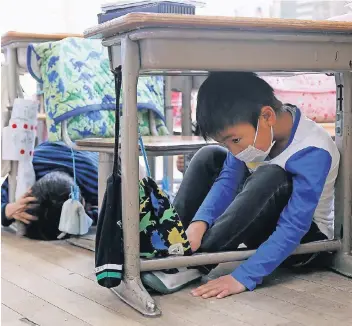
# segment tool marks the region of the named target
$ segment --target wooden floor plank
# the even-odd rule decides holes
[[[169,326],[184,325],[185,320],[176,315],[168,314],[170,315],[163,315],[162,319],[146,319],[137,312],[127,306],[109,290],[99,286],[96,282],[86,278],[78,274],[72,272],[62,267],[43,260],[35,256],[35,252],[31,254],[25,253],[18,249],[10,246],[9,244],[3,243],[3,254],[2,258],[5,263],[8,262],[21,267],[24,269],[29,269],[33,273],[57,284],[92,301],[116,312],[121,316],[124,316],[141,323],[144,325],[157,325],[164,326],[167,322]]]
[[[127,306],[119,301],[111,292],[104,289],[87,279],[83,278],[79,275],[71,272],[71,271],[37,257],[38,256],[44,256],[48,261],[48,256],[53,255],[53,250],[50,246],[44,246],[39,250],[34,250],[33,242],[23,239],[15,239],[18,241],[13,241],[13,239],[8,239],[3,242],[4,255],[2,256],[5,261],[10,260],[13,264],[22,266],[25,269],[31,269],[32,272],[49,279],[58,284],[64,287],[111,309],[116,310],[121,314],[127,315],[131,318],[135,320],[139,314],[133,315],[125,311],[131,311]],[[184,319],[180,320],[180,316],[185,316],[188,314],[183,314],[178,310],[174,308],[170,309],[169,301],[171,296],[160,297],[160,305],[163,310],[162,325],[165,325],[166,319],[170,319],[171,323],[167,325],[182,324],[186,323]],[[187,291],[187,296],[193,300],[190,304],[192,306],[196,305],[197,299],[191,297]],[[25,253],[20,245],[21,241],[25,244]],[[243,319],[237,322],[238,326],[244,323]],[[192,323],[197,325],[195,318]],[[155,319],[153,325],[158,324]],[[212,316],[217,315],[213,311]],[[232,314],[231,318],[233,321],[234,317]],[[61,248],[54,252],[61,251]],[[143,322],[145,319],[141,317]],[[121,305],[124,308],[120,309]],[[204,314],[204,311],[200,313]],[[226,315],[224,318],[227,319]]]
[[[281,274],[277,277],[273,278],[265,284],[277,285],[278,284],[290,289],[300,292],[310,293],[313,297],[318,297],[325,300],[327,297],[329,301],[331,301],[345,305],[352,306],[352,293],[345,291],[340,290],[335,287],[333,287],[314,282],[314,277],[312,280],[308,280],[304,279],[304,273],[302,278],[296,274],[292,274],[292,272],[286,272]],[[347,281],[352,281],[346,278]],[[330,274],[331,272],[327,272]]]
[[[309,309],[315,311],[319,313],[323,313],[330,316],[341,320],[352,319],[352,311],[350,306],[346,304],[339,303],[329,300],[329,297],[321,298],[314,296],[310,293],[302,292],[287,288],[282,285],[276,285],[272,286],[268,286],[262,287],[255,292],[257,292],[301,307],[309,307]]]
[[[215,309],[215,310],[204,309],[204,307],[198,303],[201,301],[193,299],[191,303],[187,300],[184,300],[184,297],[175,296],[174,294],[169,296],[165,296],[162,302],[162,307],[164,307],[164,310],[171,310],[177,314],[182,314],[188,322],[187,324],[195,325],[208,326],[226,325],[241,326],[251,326],[253,325],[241,321],[219,311]]]
[[[92,301],[58,285],[48,280],[20,267],[8,262],[2,266],[2,277],[6,280],[31,293],[36,296],[78,318],[93,326],[97,325],[102,325],[102,319],[104,322],[104,326],[115,326],[118,324],[132,326],[141,326],[142,324],[126,318]]]
[[[208,311],[211,313],[215,312],[219,312],[224,315],[226,315],[236,320],[255,326],[270,326],[285,325],[291,322],[290,320],[281,316],[276,315],[269,312],[257,309],[249,305],[239,302],[235,302],[230,298],[226,298],[221,300],[215,299],[209,299],[205,300],[200,298],[194,298],[190,296],[188,292],[183,291],[175,294],[175,295],[185,302],[187,302],[190,306],[194,306],[194,302],[204,311]]]
[[[31,325],[50,326],[88,326],[90,325],[51,304],[20,288],[4,279],[2,279],[2,302],[8,307],[18,314],[18,321],[20,321],[22,326]],[[4,322],[3,318],[1,322]]]
[[[352,314],[349,310],[352,300],[352,281],[339,275],[326,271],[302,274],[289,271],[279,274],[266,281],[264,286],[253,292],[248,292],[222,300],[207,300],[192,298],[188,288],[173,295],[154,297],[164,312],[161,318],[153,319],[144,318],[119,300],[112,292],[97,285],[93,274],[94,262],[94,253],[62,242],[39,242],[17,237],[6,232],[2,232],[2,271],[6,282],[20,291],[21,302],[29,309],[33,306],[31,299],[35,301],[34,308],[38,315],[42,303],[65,314],[85,325],[102,325],[100,321],[105,320],[103,325],[142,326],[214,326],[218,325],[251,326],[336,326],[352,325]],[[7,326],[18,326],[18,319],[16,313],[35,322],[40,326],[50,325],[50,316],[43,314],[42,325],[25,311],[16,310],[17,306],[6,305],[6,318],[14,320]],[[27,326],[22,321],[20,326]],[[62,322],[60,326],[69,324]]]
[[[231,298],[235,303],[238,302],[248,305],[259,310],[262,310],[288,319],[292,321],[300,323],[307,326],[344,326],[350,325],[323,313],[320,313],[310,310],[310,305],[303,307],[295,305],[289,302],[265,295],[258,290],[251,292],[247,292],[237,296],[232,296]]]
[[[286,317],[290,319],[303,322],[304,320],[305,325],[310,326],[350,326],[351,324],[351,319],[342,321],[340,320],[308,309],[300,307],[297,307]]]
[[[296,322],[292,321],[287,323],[281,324],[276,325],[278,326],[300,326],[303,324]]]
[[[119,314],[127,315],[130,318],[136,319],[139,315],[136,313],[131,316],[131,313],[126,312],[127,307],[122,303],[110,292],[96,285],[95,283],[59,266],[36,257],[38,250],[34,251],[31,247],[25,246],[32,253],[24,252],[19,248],[19,241],[16,241],[17,249],[11,241],[3,242],[4,251],[3,258],[6,262],[8,260],[14,264],[20,265],[25,269],[31,269],[32,272],[45,278],[48,278],[54,282],[66,288],[109,308],[119,312]],[[274,323],[275,316],[264,312],[258,315],[264,316],[273,323],[272,325],[280,324],[279,322],[289,321],[277,316],[275,324]],[[168,301],[173,299],[167,299],[170,297],[162,297],[160,304],[164,311],[169,311],[174,312],[174,309],[164,309],[164,306],[169,307]],[[184,297],[191,298],[190,306],[196,305],[199,300],[191,297],[188,290]],[[44,254],[48,257],[53,249],[44,247],[41,250],[40,257]],[[253,321],[249,314],[247,320],[243,317],[247,314],[243,314],[237,319],[238,323],[243,322]],[[184,316],[185,314],[176,313],[175,316],[169,316],[174,320],[176,316]],[[233,313],[230,318],[237,318]],[[217,314],[212,310],[213,315]],[[162,319],[166,318],[165,313]],[[222,309],[222,314],[226,315]],[[220,301],[218,306],[221,306]]]
[[[56,265],[61,266],[73,272],[95,281],[94,270],[94,253],[71,245],[64,241],[36,241],[23,238],[17,237],[10,233],[2,230],[2,243],[7,244],[28,253],[35,253],[36,256]]]
[[[3,304],[1,306],[1,325],[8,326],[24,326],[23,322],[20,320],[24,318],[25,317],[20,314],[16,312],[10,308]]]
[[[352,293],[352,279],[336,273],[326,270],[321,271],[312,271],[308,273],[296,273],[295,276],[300,279],[312,282],[330,287],[343,292],[347,292]]]

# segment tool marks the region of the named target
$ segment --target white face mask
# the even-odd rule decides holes
[[[238,159],[246,163],[254,162],[258,162],[258,163],[262,162],[266,159],[275,143],[273,139],[273,129],[271,126],[271,144],[267,150],[265,151],[259,149],[255,147],[254,147],[258,133],[259,122],[258,122],[254,140],[253,145],[250,145],[245,149],[236,155],[234,156]]]

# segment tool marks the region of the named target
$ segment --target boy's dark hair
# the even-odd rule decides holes
[[[201,86],[198,93],[196,116],[197,123],[200,129],[201,135],[206,139],[216,136],[220,132],[233,125],[240,123],[250,123],[256,128],[260,113],[263,106],[271,106],[275,112],[281,112],[282,103],[275,98],[273,88],[265,81],[252,72],[212,72]]]
[[[71,192],[71,188],[74,184],[73,178],[68,173],[57,171],[56,172],[52,172],[39,179],[32,187],[30,196],[34,196],[37,200],[37,203],[27,210],[27,213],[37,217],[39,220],[31,222],[32,223],[26,226],[26,236],[32,239],[43,240],[56,240],[58,235],[61,233],[58,229],[59,225],[62,207],[64,203],[69,197]]]

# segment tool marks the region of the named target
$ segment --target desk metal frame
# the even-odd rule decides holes
[[[72,36],[79,37],[79,35],[64,35],[66,34],[58,35],[33,34],[33,35],[25,33],[14,33],[14,36],[10,37],[5,36],[5,40],[1,46],[1,50],[4,54],[6,59],[5,63],[8,70],[7,77],[9,104],[7,115],[7,120],[5,125],[7,125],[10,118],[12,108],[14,101],[17,97],[24,98],[20,84],[20,75],[27,72],[26,56],[27,48],[30,43],[41,43],[51,41],[57,41],[63,38]],[[10,161],[10,169],[8,177],[9,187],[9,201],[11,202],[15,201],[15,196],[17,181],[18,161]],[[21,234],[22,227],[20,223],[17,223],[18,229],[18,233]],[[3,111],[5,108],[1,108]]]
[[[35,40],[27,39],[23,40],[17,40],[3,45],[1,51],[4,52],[7,68],[7,77],[9,104],[6,120],[7,120],[5,125],[8,125],[14,100],[18,97],[23,98],[22,90],[20,84],[20,80],[19,78],[22,72],[26,70],[25,65],[21,64],[19,51],[24,51],[30,43]],[[16,187],[17,183],[18,163],[17,161],[10,161],[10,170],[8,176],[9,202],[14,202],[15,200]],[[23,225],[17,221],[17,230],[18,234],[23,234]],[[42,42],[47,41],[44,39],[35,39],[36,42]],[[6,108],[1,108],[2,110]]]
[[[351,238],[351,215],[352,195],[351,190],[352,142],[352,35],[340,33],[294,32],[278,32],[267,30],[262,32],[248,31],[226,31],[207,29],[150,28],[129,32],[115,36],[110,36],[103,40],[103,44],[109,48],[109,54],[112,68],[122,65],[124,101],[123,105],[124,123],[122,129],[122,203],[125,263],[124,280],[121,285],[113,290],[120,298],[145,315],[152,316],[159,315],[161,311],[141,283],[140,271],[157,270],[175,267],[215,263],[247,259],[254,251],[231,252],[197,255],[189,257],[173,257],[155,260],[141,261],[139,255],[138,155],[137,108],[136,96],[137,82],[139,74],[165,74],[178,72],[191,74],[195,71],[214,71],[245,70],[265,72],[270,71],[315,72],[336,72],[343,89],[343,100],[340,114],[343,122],[341,133],[337,133],[336,139],[341,155],[341,166],[337,184],[337,194],[335,212],[335,240],[306,244],[299,247],[295,253],[303,252],[308,253],[322,251],[337,251],[334,268],[345,275],[352,275]],[[344,235],[341,239],[341,228],[343,224]]]
[[[13,109],[12,108],[14,101],[17,97],[23,98],[23,94],[21,89],[19,77],[23,68],[20,64],[19,56],[19,52],[27,47],[30,42],[22,41],[15,41],[17,42],[12,42],[2,47],[2,52],[4,53],[6,61],[5,62],[8,68],[7,74],[7,78],[9,102],[9,109]],[[9,175],[9,198],[10,202],[15,200],[16,181],[18,165],[18,162],[12,160]],[[11,112],[8,112],[6,126],[10,117]],[[5,108],[1,108],[2,110]]]
[[[45,37],[39,37],[34,34],[33,38],[26,34],[22,38],[16,37],[12,40],[6,40],[4,44],[1,45],[1,52],[3,52],[5,56],[5,63],[8,68],[7,79],[9,103],[7,120],[10,120],[11,111],[15,98],[23,98],[23,94],[20,83],[20,75],[24,74],[27,70],[26,57],[27,48],[30,43],[41,43],[55,40],[59,40],[58,35]],[[11,166],[9,176],[9,200],[14,201],[15,199],[16,181],[18,162],[14,161],[11,161]],[[71,35],[61,35],[68,37]],[[6,120],[6,125],[9,123]],[[71,36],[77,36],[76,34]]]

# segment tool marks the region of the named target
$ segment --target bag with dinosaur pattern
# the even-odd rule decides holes
[[[157,185],[153,179],[146,177],[140,181],[139,186],[140,214],[140,257],[145,258],[164,257],[170,255],[192,255],[189,241],[187,239],[185,231],[181,221],[174,207],[170,202],[168,197]]]
[[[140,233],[140,256],[144,258],[162,257],[170,255],[191,255],[192,251],[180,218],[172,205],[168,197],[157,185],[154,180],[150,178],[150,170],[141,134],[139,132],[139,142],[144,159],[148,176],[139,181],[140,219],[139,227]],[[95,271],[97,280],[100,285],[109,288],[119,285],[123,277],[124,261],[123,238],[121,178],[121,169],[119,157],[119,137],[115,137],[114,152],[113,174],[107,179],[107,186],[99,216],[97,226],[95,256]],[[165,281],[166,285],[153,274],[144,273],[146,284],[162,293],[166,293],[177,290],[180,286],[174,282]],[[119,102],[122,80],[121,65],[114,70],[115,80],[116,105],[115,118],[115,134],[119,136],[120,124]],[[186,275],[187,282],[198,276],[191,271],[192,275]],[[185,283],[183,277],[181,287]],[[170,282],[171,286],[167,286]]]
[[[115,99],[114,80],[111,74],[107,48],[101,45],[101,41],[74,37],[70,37],[59,41],[36,44],[29,44],[27,51],[27,63],[28,71],[35,80],[42,85],[49,141],[61,141],[61,121],[67,121],[68,134],[72,140],[94,137],[105,138],[114,137],[115,115]],[[163,90],[164,84],[162,76],[141,76],[138,81],[137,102],[139,125],[142,135],[168,135],[164,120],[164,99]],[[120,94],[120,103],[124,102],[121,94]]]

